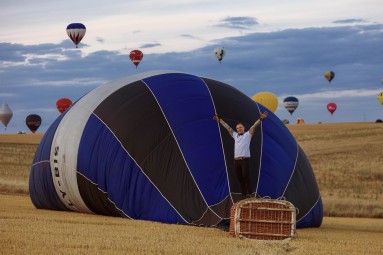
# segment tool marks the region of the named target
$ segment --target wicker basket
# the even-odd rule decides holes
[[[296,225],[296,210],[292,203],[285,200],[262,199],[258,198],[247,198],[236,203],[231,207],[230,226],[230,234],[235,237],[265,240],[281,240],[290,239],[295,235]]]

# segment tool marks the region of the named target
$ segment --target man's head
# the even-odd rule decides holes
[[[245,130],[245,126],[241,123],[238,123],[236,126],[236,132],[241,135],[244,134]]]

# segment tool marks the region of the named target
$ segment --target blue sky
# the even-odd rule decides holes
[[[218,80],[234,86],[250,97],[261,91],[269,91],[278,95],[280,101],[276,114],[281,119],[289,119],[292,123],[300,116],[310,123],[323,122],[347,122],[374,121],[379,118],[383,120],[383,106],[377,101],[377,94],[382,91],[383,65],[383,3],[379,1],[321,1],[317,3],[309,1],[179,1],[175,4],[170,1],[114,1],[113,5],[102,1],[40,1],[17,1],[1,1],[0,40],[0,104],[7,102],[14,113],[6,131],[1,126],[0,133],[14,133],[20,130],[28,130],[25,124],[25,117],[32,113],[39,114],[44,121],[38,132],[44,132],[59,114],[55,106],[57,99],[67,97],[74,101],[93,89],[107,82],[141,72],[160,69],[181,71]],[[77,50],[66,34],[66,26],[73,22],[81,22],[87,26],[86,35]],[[292,116],[284,109],[282,101],[287,95],[299,98],[300,104]],[[127,56],[132,49],[141,49],[145,57],[136,70]],[[224,46],[228,53],[220,65],[213,55],[213,49],[219,46]],[[327,102],[337,102],[338,108],[332,117],[326,109]],[[329,84],[322,74],[327,70],[333,70],[337,76]]]

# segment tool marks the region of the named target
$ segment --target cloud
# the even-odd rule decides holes
[[[182,34],[179,36],[191,39],[201,40],[200,39],[192,35],[188,34]]]
[[[100,43],[104,43],[105,41],[105,39],[100,37],[96,37],[96,41]]]
[[[227,28],[234,29],[249,29],[254,26],[258,24],[259,24],[256,18],[250,17],[239,16],[237,17],[227,17],[223,19],[221,19],[217,25],[214,26]]]
[[[343,24],[358,23],[362,23],[367,21],[363,19],[357,19],[353,18],[355,19],[345,19],[333,21],[333,23],[339,24]]]
[[[301,100],[306,100],[337,99],[349,99],[353,98],[366,97],[371,98],[377,95],[377,90],[375,89],[353,89],[349,90],[340,90],[322,91],[313,93],[303,94],[295,94],[294,96],[300,99]],[[288,96],[287,94],[286,95],[282,95],[278,98],[283,99]]]
[[[304,117],[306,122],[322,120],[326,120],[328,112],[324,109],[329,100],[336,100],[339,108],[331,121],[354,121],[365,112],[374,120],[378,117],[383,118],[381,108],[376,96],[381,90],[382,69],[381,64],[383,33],[383,24],[366,25],[295,29],[291,29],[265,33],[251,33],[247,35],[218,39],[206,46],[188,52],[173,52],[157,54],[146,54],[136,70],[128,57],[128,53],[104,50],[85,55],[68,40],[55,44],[29,45],[6,43],[0,43],[0,61],[1,65],[0,80],[0,103],[6,101],[15,113],[8,128],[9,132],[25,129],[25,115],[31,113],[40,114],[43,119],[43,124],[38,131],[44,132],[58,115],[55,104],[58,98],[65,97],[75,101],[93,89],[107,82],[142,72],[161,69],[175,70],[213,79],[232,85],[245,94],[251,96],[262,91],[271,91],[282,99],[285,95],[298,97],[301,102],[294,116]],[[217,45],[226,47],[227,53],[221,64],[213,55],[213,50]],[[330,84],[324,77],[325,70],[332,70],[336,73],[334,79]],[[291,117],[281,104],[276,114],[282,119]],[[152,43],[145,46],[157,47],[161,43]]]
[[[161,44],[159,43],[146,43],[148,44],[144,44],[139,47],[142,48],[151,48],[159,46],[161,46]]]

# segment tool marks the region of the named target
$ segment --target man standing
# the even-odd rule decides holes
[[[268,111],[261,114],[259,119],[250,127],[249,131],[245,132],[245,126],[241,123],[236,124],[236,132],[225,122],[217,115],[212,118],[217,120],[229,133],[233,138],[235,142],[234,155],[234,159],[235,165],[234,165],[238,180],[241,186],[242,192],[243,197],[252,197],[252,188],[250,176],[249,162],[250,156],[250,145],[251,139],[254,134],[256,129],[263,120],[268,116]]]

